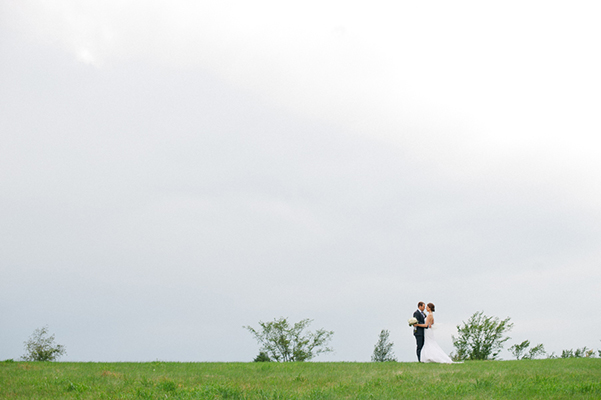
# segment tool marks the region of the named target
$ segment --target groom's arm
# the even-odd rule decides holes
[[[419,327],[428,329],[427,328],[427,324],[426,326],[425,321],[423,316],[420,311],[416,311],[415,313],[414,311],[414,317],[418,320],[418,324],[415,324],[414,327]]]
[[[421,327],[421,325],[424,321],[423,322],[423,317],[421,313],[419,311],[415,311],[413,315],[413,317],[417,319],[418,321],[418,323],[413,325],[415,327]]]

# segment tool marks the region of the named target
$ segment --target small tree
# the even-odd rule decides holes
[[[546,352],[543,344],[538,344],[530,349],[528,353],[524,358],[529,359],[534,359],[540,356],[542,356],[546,354]]]
[[[46,326],[41,328],[36,329],[30,338],[25,343],[26,354],[22,358],[26,361],[55,361],[61,356],[66,354],[66,349],[61,345],[54,345],[55,335],[48,336],[48,327]]]
[[[514,356],[517,360],[530,359],[534,359],[538,357],[546,354],[543,344],[539,344],[533,347],[526,353],[527,348],[530,346],[530,342],[527,340],[519,344],[517,344],[510,347],[509,350]]]
[[[568,349],[570,350],[565,349],[567,350],[562,350],[561,358],[573,358],[575,357],[573,349]]]
[[[479,360],[496,359],[502,349],[505,342],[511,338],[504,337],[505,333],[510,331],[513,326],[509,317],[501,321],[496,317],[490,317],[485,315],[481,311],[474,314],[465,322],[461,326],[457,325],[458,333],[458,337],[452,336],[453,344],[457,351],[454,355],[454,359],[459,360]]]
[[[576,350],[571,349],[562,351],[561,358],[584,358],[582,357],[590,358],[594,358],[595,356],[594,350],[590,349],[589,350],[586,346],[581,348],[577,348]]]
[[[574,356],[575,358],[579,358],[586,357],[587,352],[590,350],[585,346],[586,347],[581,348],[577,348],[574,352]]]
[[[523,355],[528,347],[530,346],[530,342],[527,340],[520,344],[516,344],[510,347],[509,350],[514,356],[517,360],[523,359]]]
[[[375,346],[371,359],[372,362],[380,362],[397,361],[397,360],[392,350],[394,343],[389,340],[389,331],[384,329],[380,332],[379,339]]]
[[[250,331],[261,346],[261,351],[266,353],[270,359],[279,362],[306,361],[310,360],[318,355],[323,353],[332,352],[333,350],[327,346],[334,332],[321,329],[314,332],[304,332],[307,327],[311,324],[312,320],[308,319],[304,319],[292,325],[288,322],[287,318],[282,317],[271,322],[258,322],[262,330],[256,330],[248,325],[243,327]]]

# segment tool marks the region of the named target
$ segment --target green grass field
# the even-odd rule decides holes
[[[419,399],[601,399],[601,359],[573,359],[526,360],[520,361],[484,361],[450,365],[407,363],[168,363],[161,362],[141,363],[86,363],[0,362],[0,399]]]

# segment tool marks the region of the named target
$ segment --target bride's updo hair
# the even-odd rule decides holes
[[[427,305],[429,309],[433,312],[435,311],[435,305],[432,303],[428,303]]]

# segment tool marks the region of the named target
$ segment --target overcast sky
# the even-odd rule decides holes
[[[601,74],[601,8],[596,1],[507,1],[494,3],[477,1],[302,1],[158,1],[0,0],[0,360],[23,356],[23,341],[45,324],[67,350],[65,361],[251,361],[260,349],[243,326],[282,317],[315,319],[311,327],[333,330],[333,354],[318,357],[318,361],[369,361],[381,329],[389,329],[399,361],[414,361],[415,341],[407,324],[419,300],[436,303],[437,340],[448,353],[456,326],[478,310],[516,323],[507,346],[527,339],[554,352],[578,347],[601,348],[601,318],[595,307],[601,303]]]

